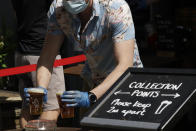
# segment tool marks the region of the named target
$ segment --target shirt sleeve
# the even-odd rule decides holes
[[[117,8],[111,9],[110,16],[110,21],[112,33],[112,36],[114,43],[118,43],[125,40],[135,39],[135,30],[134,26],[131,12],[129,7],[127,3],[123,3],[125,4],[118,5],[120,6],[116,9]]]
[[[47,33],[55,35],[59,35],[64,33],[63,32],[60,28],[60,27],[57,22],[56,17],[56,13],[55,8],[56,0],[54,0],[50,7],[49,11],[48,12],[48,20]]]

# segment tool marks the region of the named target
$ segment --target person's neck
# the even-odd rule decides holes
[[[78,14],[79,19],[80,19],[82,24],[86,24],[89,19],[90,19],[92,12],[92,6],[93,0],[89,0],[89,4],[87,8],[82,12]]]

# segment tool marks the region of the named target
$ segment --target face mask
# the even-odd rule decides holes
[[[90,0],[88,0],[88,2],[87,4],[85,0],[70,0],[68,1],[64,0],[63,4],[65,9],[72,14],[77,14],[83,11],[87,8],[88,5]]]

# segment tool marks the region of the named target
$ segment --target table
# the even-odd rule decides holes
[[[11,128],[18,128],[19,126],[19,118],[21,110],[21,105],[22,101],[20,96],[18,92],[9,91],[5,90],[0,90],[0,130]]]
[[[9,91],[5,90],[0,90],[0,103],[4,103],[15,102],[21,102],[22,101],[20,96],[18,92]]]
[[[100,130],[96,129],[98,130],[90,129],[84,129],[80,128],[68,127],[58,127],[57,126],[56,131],[108,131],[108,129],[98,129]],[[3,130],[6,131],[23,131],[20,129],[13,129],[11,130]],[[114,131],[123,131],[121,130],[111,130]],[[109,130],[110,130],[110,129],[109,128]]]
[[[77,128],[67,127],[59,127],[55,130],[58,131],[81,131],[81,128]],[[21,131],[21,129],[13,129],[11,130],[3,130],[6,131]]]

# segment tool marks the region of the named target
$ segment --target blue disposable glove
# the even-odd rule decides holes
[[[66,102],[67,103],[66,106],[69,107],[89,107],[90,105],[89,97],[88,96],[88,92],[72,91],[66,91],[62,94],[64,95],[61,95],[62,102]]]
[[[29,89],[33,89],[31,88],[24,88],[24,100],[25,104],[29,104],[30,96],[30,94],[28,92]],[[48,92],[46,88],[40,87],[36,87],[39,88],[40,88],[44,90],[44,95],[43,102],[46,103],[47,101],[47,94]]]

